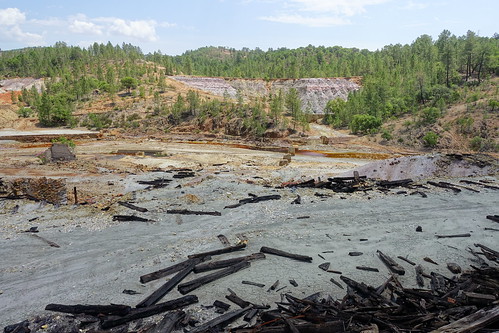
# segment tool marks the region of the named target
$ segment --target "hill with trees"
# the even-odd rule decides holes
[[[254,137],[265,136],[269,130],[279,130],[284,134],[289,127],[306,129],[308,120],[303,114],[299,99],[293,102],[293,92],[257,97],[250,101],[205,95],[201,92],[182,88],[169,79],[169,75],[191,75],[217,77],[271,79],[362,76],[362,89],[351,93],[347,100],[333,99],[325,106],[323,122],[337,128],[348,128],[355,134],[379,135],[397,144],[414,145],[413,139],[428,146],[439,146],[438,138],[443,138],[450,129],[463,128],[455,133],[467,138],[470,147],[479,150],[497,150],[498,115],[499,35],[484,38],[471,31],[462,36],[456,36],[446,29],[435,39],[428,35],[422,35],[410,44],[389,45],[375,51],[339,47],[309,46],[296,49],[246,49],[238,50],[222,47],[208,47],[186,52],[179,56],[162,55],[160,51],[144,55],[138,47],[128,44],[117,45],[95,43],[86,49],[59,43],[51,47],[31,48],[0,52],[0,76],[4,78],[21,77],[45,78],[44,90],[24,90],[19,97],[13,95],[12,102],[16,104],[22,117],[35,114],[43,126],[62,126],[117,127],[132,123],[137,130],[150,131],[154,123],[164,131],[188,123],[191,127]],[[457,118],[448,114],[456,110],[460,114]],[[127,119],[131,114],[137,114],[131,122]],[[403,118],[403,126],[396,122]]]

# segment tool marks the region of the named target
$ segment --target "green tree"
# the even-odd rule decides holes
[[[285,103],[287,110],[291,116],[294,122],[294,127],[296,127],[296,122],[299,122],[302,114],[301,103],[301,101],[299,97],[298,92],[295,88],[291,88],[287,93],[285,99]]]
[[[127,89],[127,93],[130,94],[132,89],[134,89],[138,86],[138,82],[136,79],[129,76],[128,76],[121,79],[121,83],[122,87]]]
[[[352,120],[350,124],[350,128],[353,134],[370,134],[378,132],[382,124],[382,122],[380,119],[370,115],[364,114],[357,114],[359,115],[354,115]]]

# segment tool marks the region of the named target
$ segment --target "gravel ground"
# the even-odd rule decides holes
[[[200,298],[200,303],[188,309],[201,320],[206,320],[216,315],[213,309],[206,309],[202,305],[211,305],[216,299],[225,301],[228,287],[248,301],[273,305],[284,291],[299,297],[322,291],[331,293],[335,297],[341,298],[345,292],[328,281],[332,276],[339,282],[339,275],[325,272],[317,267],[323,262],[331,262],[331,269],[341,271],[344,275],[371,285],[380,285],[390,274],[376,256],[377,249],[393,257],[404,256],[422,265],[426,271],[436,271],[451,277],[444,263],[455,262],[468,269],[471,256],[465,249],[478,242],[495,249],[499,247],[496,233],[484,227],[498,228],[496,223],[486,219],[485,215],[498,214],[499,200],[498,191],[480,188],[480,194],[464,190],[458,194],[442,189],[425,190],[428,196],[395,194],[396,189],[387,194],[377,191],[349,194],[336,194],[330,191],[317,189],[277,189],[266,186],[264,181],[257,178],[254,184],[248,183],[248,178],[234,172],[222,172],[174,181],[166,188],[149,190],[135,184],[137,179],[153,179],[162,174],[154,171],[124,179],[131,191],[124,198],[148,209],[147,213],[138,213],[113,203],[107,212],[94,205],[57,207],[21,200],[0,201],[0,215],[4,222],[0,230],[0,324],[7,325],[38,315],[47,315],[43,308],[50,303],[77,304],[106,304],[113,303],[134,305],[164,283],[164,279],[144,284],[139,283],[139,276],[169,266],[186,258],[188,254],[221,248],[217,235],[224,234],[234,244],[242,233],[249,241],[246,251],[217,257],[223,259],[258,252],[263,245],[314,257],[311,264],[268,255],[266,259],[253,262],[250,268],[202,287],[194,292]],[[246,205],[232,209],[223,208],[247,197],[249,193],[257,195],[280,194],[282,199]],[[210,216],[170,215],[165,210],[182,208],[222,212],[222,217]],[[112,222],[112,214],[135,214],[155,222]],[[400,280],[405,286],[416,286],[413,267],[401,261],[407,272]],[[38,235],[58,244],[60,248],[55,248],[29,233],[21,232],[33,226],[39,227]],[[471,237],[439,239],[435,235],[471,233]],[[285,289],[278,292],[266,292],[277,279]],[[360,265],[380,268],[380,273],[355,270]],[[243,279],[265,284],[264,288],[240,284]],[[164,300],[176,298],[181,295],[174,289]],[[142,293],[137,295],[122,294],[125,288]],[[301,196],[301,205],[290,204],[297,195]],[[364,252],[360,257],[349,257],[351,251]],[[434,265],[422,260],[428,256],[440,265]],[[289,285],[290,278],[298,282],[298,288]],[[497,184],[497,177],[481,177]],[[316,191],[329,196],[324,198],[315,197]],[[424,232],[416,232],[416,226],[421,226]]]

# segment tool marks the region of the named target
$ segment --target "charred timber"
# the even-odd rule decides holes
[[[305,262],[312,262],[313,258],[309,256],[300,255],[287,252],[273,248],[263,246],[260,250],[260,252],[275,255],[289,258]]]
[[[137,319],[145,318],[168,311],[178,309],[198,302],[197,296],[193,295],[188,295],[180,298],[169,301],[162,303],[156,304],[148,307],[137,309],[133,309],[126,315],[122,317],[108,317],[104,319],[101,323],[101,327],[104,329],[112,328]]]

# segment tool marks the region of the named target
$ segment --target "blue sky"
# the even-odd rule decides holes
[[[94,42],[120,44],[124,42],[139,46],[145,53],[159,50],[164,54],[175,55],[204,46],[224,46],[239,49],[244,47],[264,49],[285,47],[290,48],[311,45],[354,47],[375,50],[389,44],[410,43],[423,34],[430,34],[435,40],[443,29],[447,29],[457,36],[465,35],[468,29],[488,38],[499,31],[499,0],[266,0],[167,0],[159,1],[97,0],[62,1],[40,0],[0,0],[0,49],[7,50],[30,46],[47,46],[59,41],[86,47]]]

